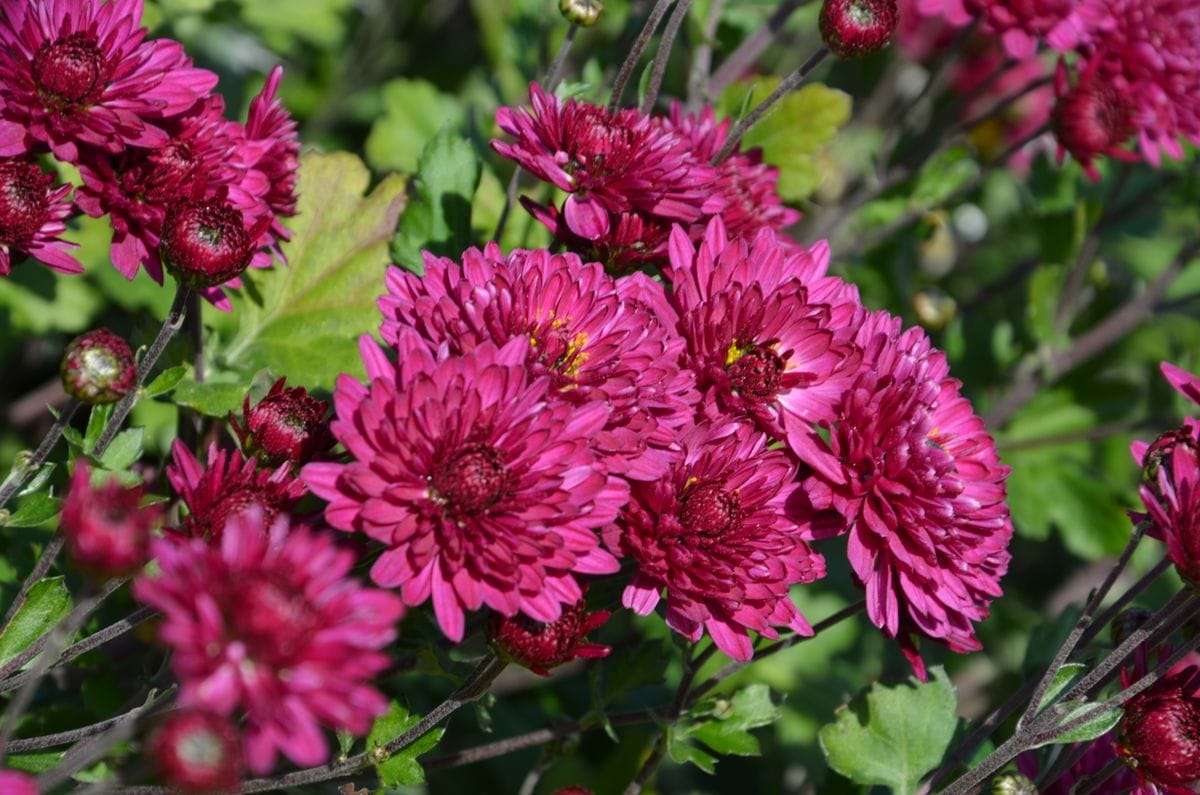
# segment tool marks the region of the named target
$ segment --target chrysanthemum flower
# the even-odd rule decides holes
[[[219,543],[222,531],[230,519],[253,509],[261,511],[267,524],[271,524],[279,514],[289,512],[305,493],[304,485],[290,474],[290,464],[285,463],[272,471],[258,469],[258,461],[254,458],[245,459],[238,450],[220,450],[214,443],[209,448],[206,466],[202,466],[185,444],[176,439],[172,447],[173,462],[167,466],[166,473],[171,485],[187,507],[189,512],[178,529],[183,535],[203,539],[213,544]]]
[[[426,255],[424,277],[392,267],[387,274],[388,293],[379,299],[384,340],[394,345],[407,330],[414,330],[435,349],[444,346],[453,354],[468,352],[485,341],[501,346],[518,336],[529,336],[526,364],[533,376],[548,376],[554,398],[576,404],[597,400],[607,405],[610,416],[593,443],[612,472],[638,479],[655,479],[665,471],[677,430],[690,421],[696,397],[690,373],[681,373],[677,363],[683,345],[637,298],[623,295],[622,283],[607,275],[600,264],[582,262],[573,254],[553,255],[544,250],[518,250],[505,257],[494,243],[464,252],[461,266],[449,259]]]
[[[0,791],[10,795],[39,795],[38,787],[33,777],[19,771],[5,769],[0,771]]]
[[[588,444],[607,422],[607,408],[598,401],[576,406],[550,398],[550,378],[532,378],[525,366],[530,340],[520,336],[499,349],[490,343],[478,345],[471,354],[436,360],[415,333],[399,341],[399,364],[394,366],[368,336],[361,345],[370,382],[365,386],[344,374],[337,383],[333,432],[355,460],[349,463],[310,463],[301,474],[311,490],[328,501],[326,520],[339,529],[363,532],[389,547],[372,567],[371,578],[379,585],[398,588],[406,605],[420,605],[432,597],[434,612],[445,636],[457,641],[464,636],[465,613],[485,605],[507,616],[521,613],[547,624],[583,595],[575,575],[613,573],[618,562],[601,548],[595,530],[611,522],[628,496],[627,484],[606,472]]]
[[[34,163],[19,158],[0,158],[0,277],[10,273],[14,259],[19,262],[27,255],[62,273],[78,273],[83,271],[82,265],[66,251],[79,247],[58,237],[66,230],[66,219],[73,213],[72,202],[66,197],[71,191],[71,185],[54,186],[54,176],[44,172]]]
[[[561,220],[572,234],[595,245],[612,248],[610,238],[623,215],[633,214],[653,223],[690,223],[724,208],[724,200],[710,190],[718,174],[710,165],[692,156],[686,140],[632,108],[609,113],[605,108],[573,99],[563,101],[531,83],[530,91],[532,108],[499,108],[495,118],[500,128],[515,139],[512,143],[492,140],[492,148],[536,176],[570,194],[561,209]],[[558,214],[550,207],[538,218],[557,232]],[[636,260],[639,254],[651,254],[658,243],[628,253]]]
[[[1086,41],[1091,31],[1104,17],[1103,0],[962,0],[967,13],[983,18],[989,31],[1000,35],[1004,47],[1010,56],[1017,59],[1031,58],[1036,52],[1038,40],[1043,39],[1053,49],[1059,52],[1067,52],[1081,42]]]
[[[793,584],[811,582],[824,576],[824,560],[804,543],[808,534],[807,515],[797,501],[796,463],[783,451],[768,449],[769,438],[744,422],[698,425],[682,437],[684,455],[664,478],[650,483],[637,483],[617,525],[605,530],[605,542],[615,553],[632,558],[638,566],[622,597],[623,605],[644,616],[654,610],[666,592],[666,624],[695,643],[706,631],[721,650],[736,660],[749,660],[753,651],[748,630],[776,639],[778,626],[811,635],[812,628],[790,600],[789,589]]]
[[[244,766],[241,741],[236,729],[227,717],[202,710],[178,710],[172,712],[156,730],[150,741],[148,750],[160,774],[170,787],[184,792],[213,793],[233,788],[241,778]]]
[[[608,656],[612,648],[601,644],[586,642],[586,635],[604,624],[611,615],[607,610],[588,612],[585,599],[581,598],[578,602],[563,608],[560,618],[550,623],[537,622],[522,615],[510,616],[494,613],[489,621],[488,634],[490,646],[505,659],[523,666],[541,676],[549,676],[549,669],[576,659],[596,659]]]
[[[709,414],[741,414],[753,418],[763,430],[786,442],[800,458],[816,466],[822,459],[808,456],[818,440],[812,423],[833,419],[833,408],[857,372],[862,355],[852,340],[863,313],[855,290],[838,279],[825,276],[830,251],[824,241],[809,251],[783,244],[768,230],[762,230],[749,242],[729,239],[719,217],[709,224],[703,241],[696,248],[680,227],[672,232],[669,276],[680,332],[687,341],[685,361],[712,405]]]
[[[405,610],[393,594],[363,587],[348,577],[355,556],[336,545],[333,535],[290,526],[282,515],[268,527],[260,510],[232,517],[216,545],[197,538],[181,543],[160,539],[152,548],[161,573],[138,578],[133,587],[136,598],[164,614],[158,638],[173,649],[172,665],[180,681],[179,705],[227,716],[244,714],[245,755],[249,769],[261,775],[271,771],[279,751],[303,768],[323,763],[330,754],[322,726],[365,734],[375,717],[387,710],[387,700],[368,683],[389,664],[381,650],[396,637],[395,625]]]
[[[915,632],[946,643],[955,652],[978,650],[972,623],[987,617],[990,600],[1002,593],[999,582],[1011,560],[1007,549],[1013,530],[1005,498],[1006,467],[999,462],[993,442],[967,400],[959,394],[960,383],[949,377],[945,355],[933,348],[921,328],[901,329],[900,320],[880,311],[870,316],[858,335],[865,352],[863,370],[840,402],[828,443],[828,460],[805,483],[815,508],[832,508],[843,516],[849,528],[848,555],[854,574],[866,591],[867,615],[890,637],[898,637],[919,675],[924,669],[908,635]]]
[[[115,153],[129,146],[155,147],[166,143],[168,136],[161,126],[163,120],[186,111],[215,88],[217,75],[193,67],[179,43],[166,39],[146,40],[141,24],[142,0],[46,0],[37,3],[6,2],[0,20],[0,88],[5,101],[4,120],[23,125],[32,139],[47,144],[59,159],[75,162],[79,144],[85,144]]]
[[[60,526],[72,558],[80,567],[103,577],[128,575],[142,567],[147,561],[151,533],[162,519],[162,507],[158,505],[141,505],[145,490],[140,486],[126,489],[115,477],[99,487],[93,487],[89,468],[84,460],[79,459],[63,507]]]
[[[1120,753],[1134,769],[1141,780],[1161,788],[1169,793],[1191,793],[1195,791],[1192,786],[1200,777],[1200,668],[1191,666],[1175,670],[1126,702],[1122,719],[1118,727]]]
[[[1123,95],[1113,86],[1104,81],[1095,79],[1081,82],[1073,87],[1067,86],[1066,68],[1061,63],[1055,74],[1057,101],[1053,113],[1053,130],[1059,145],[1059,161],[1068,151],[1094,182],[1101,178],[1093,162],[1099,157],[1108,156],[1128,161],[1136,159],[1136,155],[1123,148],[1133,135],[1132,110],[1132,99]]]

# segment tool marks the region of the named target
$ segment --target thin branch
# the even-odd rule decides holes
[[[724,89],[737,80],[754,64],[783,28],[794,11],[807,4],[808,0],[784,0],[761,27],[743,41],[738,46],[722,63],[709,79],[704,98],[710,100],[720,95]]]
[[[649,114],[655,106],[669,60],[677,34],[691,7],[693,0],[678,0],[675,8],[665,27],[651,67],[651,74],[646,93],[639,110],[643,114]]]
[[[665,731],[660,733],[653,746],[649,755],[642,765],[637,774],[623,792],[623,795],[639,795],[657,769],[665,754],[667,740]]]
[[[674,0],[657,0],[641,32],[631,48],[617,75],[608,107],[608,113],[614,113],[620,106],[621,98],[633,72],[654,33],[666,12],[667,8]]]
[[[15,495],[34,473],[38,472],[62,436],[65,429],[69,424],[80,405],[77,399],[71,398],[59,414],[54,423],[32,454],[23,453],[19,455],[13,469],[0,487],[0,509]],[[6,625],[9,617],[4,620]]]
[[[705,96],[707,84],[710,78],[713,48],[721,15],[724,9],[725,0],[710,0],[700,42],[694,51],[688,79],[686,109],[690,112],[694,112],[709,98]]]

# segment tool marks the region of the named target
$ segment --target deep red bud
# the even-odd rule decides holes
[[[84,403],[91,405],[113,403],[125,396],[136,384],[136,365],[131,348],[124,339],[104,327],[81,335],[70,342],[65,351],[60,367],[60,372],[65,392]]]
[[[50,194],[55,177],[42,171],[36,164],[20,159],[1,158],[0,163],[0,246],[14,246],[29,242],[47,221],[50,211]]]
[[[248,395],[243,401],[243,423],[239,424],[231,412],[229,420],[246,454],[255,456],[266,466],[276,467],[288,460],[297,466],[327,452],[335,442],[325,417],[328,407],[326,402],[309,396],[303,387],[285,388],[285,378],[280,378],[262,400],[252,407]]]
[[[842,59],[859,58],[878,51],[888,44],[897,26],[898,14],[896,0],[824,0],[819,19],[819,26],[823,40],[833,54]]]
[[[172,787],[187,792],[212,792],[232,788],[241,780],[243,768],[241,746],[236,730],[228,719],[203,711],[185,710],[172,713],[164,722],[151,740],[150,751],[164,780]]]
[[[178,281],[192,288],[207,288],[222,284],[240,275],[248,266],[254,253],[256,237],[246,230],[242,213],[230,205],[218,199],[182,202],[171,207],[165,218],[161,237],[160,254],[165,267]]]
[[[1058,142],[1081,164],[1088,166],[1096,157],[1111,153],[1128,140],[1133,133],[1132,112],[1128,101],[1112,86],[1092,80],[1078,85],[1057,100],[1052,117],[1052,127]]]
[[[1187,668],[1161,680],[1128,701],[1119,727],[1120,749],[1122,754],[1144,779],[1161,787],[1183,787],[1200,778],[1200,700],[1196,694],[1199,671],[1195,668]]]
[[[77,464],[63,508],[60,523],[71,557],[82,568],[103,577],[125,576],[134,573],[146,563],[151,532],[162,519],[162,507],[157,505],[142,506],[143,487],[126,488],[113,478],[99,488],[93,487],[87,464],[81,460]]]
[[[489,623],[489,639],[496,652],[506,659],[523,666],[539,675],[546,676],[549,669],[577,658],[599,658],[607,656],[611,651],[610,647],[584,642],[586,635],[606,622],[611,614],[607,611],[588,613],[584,599],[580,599],[576,604],[563,607],[561,618],[548,624],[539,623],[523,615],[508,617],[494,613]]]

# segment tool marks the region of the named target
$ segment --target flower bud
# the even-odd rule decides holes
[[[0,163],[0,246],[12,246],[27,242],[40,230],[50,215],[50,193],[54,180],[53,176],[44,172],[34,163],[19,159],[1,158]]]
[[[166,268],[179,282],[195,289],[214,287],[235,278],[247,268],[254,253],[256,235],[251,235],[245,228],[242,213],[232,206],[218,199],[189,201],[174,205],[167,212],[161,236],[160,255]]]
[[[150,751],[163,778],[171,787],[187,792],[209,792],[231,788],[241,779],[243,767],[241,745],[235,729],[228,719],[200,710],[183,710],[171,714],[164,722],[151,740]]]
[[[1077,85],[1057,100],[1052,116],[1052,127],[1058,142],[1077,160],[1086,166],[1094,159],[1121,146],[1133,134],[1132,112],[1128,101],[1113,86],[1094,80]]]
[[[1120,612],[1113,620],[1110,625],[1110,636],[1114,646],[1119,646],[1133,633],[1142,627],[1152,615],[1151,611],[1141,608],[1130,608]]]
[[[1009,773],[998,777],[993,781],[991,795],[1038,795],[1038,790],[1034,782],[1025,776],[1017,773]]]
[[[132,389],[136,382],[136,365],[132,351],[126,341],[106,328],[100,328],[77,337],[68,344],[59,368],[64,388],[67,393],[85,404],[94,405],[117,402]]]
[[[844,59],[859,58],[878,51],[887,45],[897,26],[898,16],[896,0],[825,0],[820,13],[819,24],[822,37],[826,45],[838,57]]]
[[[143,487],[126,488],[113,478],[99,488],[92,487],[88,465],[79,459],[63,507],[60,523],[71,557],[82,568],[103,577],[112,577],[132,574],[147,562],[150,533],[162,518],[162,508],[157,505],[142,506]]]
[[[575,25],[582,27],[590,27],[598,21],[604,9],[603,3],[599,0],[559,0],[559,10],[565,19]]]
[[[543,624],[520,614],[512,617],[494,614],[489,624],[489,638],[492,646],[500,656],[525,667],[538,675],[547,676],[549,669],[577,658],[603,658],[611,652],[610,647],[584,642],[586,635],[606,622],[611,614],[607,611],[587,612],[585,600],[581,598],[577,603],[563,608],[560,618],[548,624]]]
[[[1128,701],[1119,728],[1120,752],[1145,780],[1162,788],[1185,787],[1200,777],[1200,699],[1196,696],[1198,668],[1190,667],[1164,678]]]
[[[298,466],[326,452],[333,446],[335,440],[329,430],[325,417],[328,407],[326,402],[309,396],[303,387],[285,388],[285,378],[279,378],[264,398],[252,407],[248,395],[243,401],[243,424],[239,424],[231,413],[228,418],[247,456],[256,456],[265,466],[276,467],[287,460]]]

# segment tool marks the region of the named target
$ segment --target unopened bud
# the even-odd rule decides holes
[[[118,401],[132,389],[136,381],[136,366],[133,354],[127,341],[104,327],[78,336],[67,345],[60,367],[60,373],[65,391],[77,400],[90,405],[106,404]]]
[[[878,51],[888,44],[897,26],[898,13],[896,0],[825,0],[820,13],[819,24],[822,37],[826,45],[838,57],[844,59],[859,58]]]
[[[598,21],[604,9],[603,3],[599,0],[560,0],[559,9],[565,19],[575,25],[582,27],[590,27]]]
[[[998,777],[993,781],[991,795],[1038,795],[1038,790],[1033,781],[1021,774],[1009,773]]]

